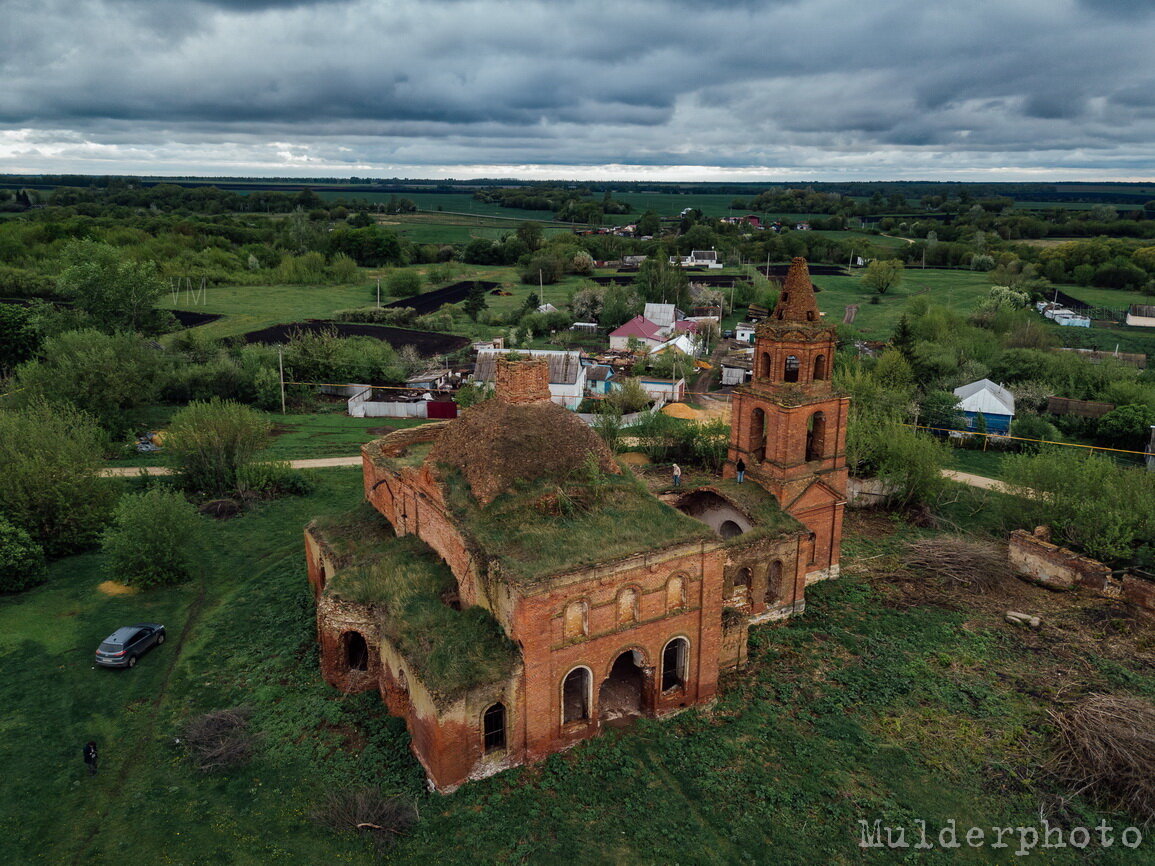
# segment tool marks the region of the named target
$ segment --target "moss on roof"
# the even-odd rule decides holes
[[[438,466],[450,508],[489,558],[499,560],[503,575],[515,582],[527,583],[552,575],[681,543],[717,540],[709,528],[657,500],[629,470],[615,475],[597,471],[595,462],[559,481],[552,479],[521,483],[485,506],[478,505],[461,474],[449,467]]]
[[[387,522],[367,504],[347,513],[318,519],[311,525],[322,544],[335,553],[339,570],[327,583],[326,594],[350,602],[373,605],[380,609],[382,633],[407,660],[412,670],[439,702],[450,702],[478,686],[502,682],[511,675],[517,662],[516,651],[490,612],[478,606],[459,611],[449,607],[444,598],[458,590],[455,578],[440,557],[416,536],[395,537]]]

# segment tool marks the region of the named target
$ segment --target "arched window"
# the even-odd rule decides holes
[[[765,601],[767,605],[777,604],[781,597],[782,563],[780,560],[774,560],[771,564],[768,571]]]
[[[810,417],[807,428],[806,449],[805,459],[808,461],[820,459],[825,453],[825,416],[823,412],[816,412]]]
[[[764,351],[761,356],[761,361],[758,372],[758,376],[768,378],[772,376],[772,362],[770,353]]]
[[[800,365],[799,359],[795,355],[790,355],[785,358],[784,367],[783,381],[789,383],[794,383],[798,382]]]
[[[684,686],[687,678],[687,668],[689,644],[685,638],[678,637],[673,639],[666,644],[662,654],[662,664],[661,685],[662,691]]]
[[[325,563],[322,561],[319,567],[318,583],[320,592],[325,589],[327,578]]]
[[[619,624],[628,624],[638,621],[638,595],[635,589],[627,587],[618,594],[617,603],[617,618]]]
[[[674,575],[668,580],[666,588],[666,605],[668,610],[679,610],[685,606],[685,587],[683,578],[678,575]]]
[[[821,354],[815,357],[813,372],[813,380],[820,381],[827,378],[826,367],[826,359],[824,355]]]
[[[564,638],[569,639],[579,638],[588,635],[588,604],[583,600],[572,602],[566,607],[564,617]]]
[[[563,723],[568,723],[588,720],[590,712],[590,691],[592,679],[589,669],[584,667],[579,667],[572,670],[563,680],[562,695]]]
[[[505,708],[503,704],[499,702],[486,709],[483,715],[483,751],[488,753],[506,748],[506,733]]]
[[[741,567],[735,574],[733,580],[732,598],[736,598],[741,602],[748,602],[750,597],[751,577],[751,573],[750,569],[746,567]]]
[[[368,666],[368,647],[364,637],[358,632],[347,632],[344,637],[346,667],[349,670],[366,671]]]

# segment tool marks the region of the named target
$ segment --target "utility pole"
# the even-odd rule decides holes
[[[282,414],[287,414],[286,409],[285,387],[283,363],[283,350],[278,347],[280,389]]]
[[[377,279],[377,308],[380,309],[381,307],[381,299],[380,295],[381,291],[381,279],[379,276]]]

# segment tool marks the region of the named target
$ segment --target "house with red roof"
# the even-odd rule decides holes
[[[639,314],[609,334],[610,350],[626,350],[629,346],[630,339],[634,338],[643,346],[648,349],[661,344],[664,340],[660,327],[643,316]]]

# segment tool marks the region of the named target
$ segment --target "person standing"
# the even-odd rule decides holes
[[[736,463],[737,483],[741,484],[744,480],[744,476],[746,469],[746,465],[743,459],[739,457]]]
[[[97,775],[98,763],[98,756],[97,745],[95,741],[88,741],[83,748],[83,759],[89,770],[90,775]]]
[[[679,465],[674,463],[672,467],[672,472],[673,484],[675,487],[679,487],[681,482],[682,471]]]

